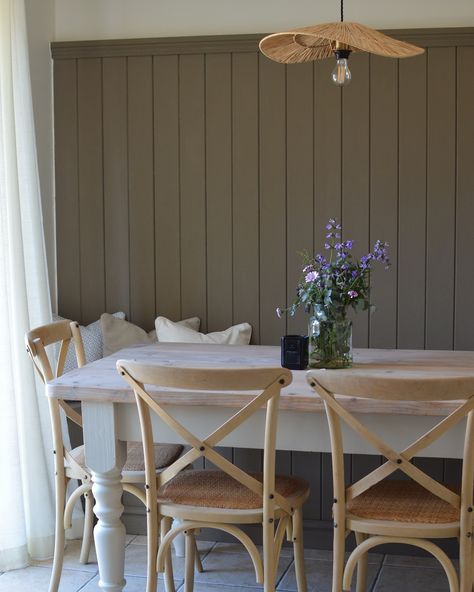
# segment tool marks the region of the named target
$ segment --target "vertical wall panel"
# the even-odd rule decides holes
[[[351,57],[351,71],[356,84],[351,84],[343,89],[342,134],[343,145],[342,150],[342,218],[344,238],[354,239],[354,255],[359,257],[367,252],[369,245],[369,198],[370,182],[369,143],[369,115],[370,111],[369,58],[368,54],[357,54]],[[354,317],[353,328],[353,343],[355,347],[368,347],[368,312],[360,312]]]
[[[232,187],[231,86],[231,54],[218,54],[206,56],[206,178],[207,214],[207,307],[208,331],[223,330],[232,324],[233,311],[232,234]]]
[[[110,312],[123,311],[130,317],[129,266],[129,226],[128,193],[128,164],[127,105],[127,58],[104,58],[103,63],[103,108],[104,210],[105,272],[106,309]]]
[[[425,276],[426,204],[426,55],[399,61],[399,227],[398,250],[398,335],[397,348],[423,348],[425,343]]]
[[[474,348],[474,315],[466,312],[472,310],[472,305],[474,290],[473,258],[474,248],[474,235],[472,223],[474,219],[474,168],[473,164],[474,144],[474,120],[473,115],[474,79],[471,74],[472,66],[474,59],[474,47],[469,47],[458,48],[457,61],[457,119],[456,123],[457,141],[456,222],[455,310],[455,339],[454,343],[455,349],[466,349],[470,350]]]
[[[182,312],[184,317],[196,315],[201,318],[201,330],[206,330],[207,326],[206,312],[207,308],[206,288],[207,282],[206,249],[206,210],[205,147],[205,98],[204,59],[202,55],[180,56],[179,63],[180,96],[179,100],[180,120],[180,176],[181,198],[181,266]]]
[[[233,272],[233,323],[248,322],[253,326],[252,343],[260,343],[259,290],[259,137],[258,112],[258,56],[254,54],[232,54],[232,168]]]
[[[79,194],[80,266],[81,278],[81,317],[84,323],[89,323],[97,319],[105,309],[104,223],[102,140],[102,65],[100,59],[79,59],[78,64],[78,145]]]
[[[128,128],[129,196],[130,252],[130,268],[131,320],[147,330],[153,328],[155,313],[155,300],[154,261],[155,253],[154,232],[153,136],[152,60],[148,57],[131,57],[128,61]]]
[[[375,314],[369,315],[369,346],[374,347],[396,347],[397,331],[397,257],[398,235],[398,61],[371,55],[370,62],[370,215],[369,235],[371,249],[376,240],[388,241],[392,266],[388,271],[378,264],[374,265],[371,275],[371,300],[376,306]]]
[[[279,344],[280,336],[286,332],[283,321],[279,323],[275,313],[276,306],[285,306],[286,300],[286,176],[286,67],[261,56],[260,61],[260,200],[260,319],[261,323],[260,332],[261,343]]]
[[[57,254],[58,310],[65,318],[81,319],[81,291],[79,217],[79,195],[78,191],[79,175],[78,167],[77,106],[77,59],[54,61],[55,155],[56,187],[56,232]]]
[[[286,213],[287,225],[287,300],[290,304],[296,296],[295,287],[301,275],[301,251],[312,252],[313,240],[313,183],[314,179],[313,168],[313,136],[314,130],[313,87],[313,65],[309,63],[287,69],[286,93],[287,99],[287,143],[287,209]],[[295,317],[289,317],[286,330],[291,334],[306,334],[308,321],[306,312],[300,310]]]
[[[314,252],[321,252],[325,241],[325,226],[330,218],[341,219],[341,155],[342,151],[341,120],[341,108],[342,90],[330,82],[330,75],[334,65],[331,59],[314,62]]]
[[[455,48],[433,48],[428,50],[427,109],[427,234],[426,251],[427,255],[426,284],[426,349],[453,349],[454,287],[455,201],[447,197],[455,195],[456,82]]]
[[[181,263],[180,240],[180,203],[179,160],[179,109],[178,56],[156,56],[154,60],[153,86],[154,106],[154,156],[155,178],[154,182],[155,200],[155,257],[156,313],[178,321],[181,317]]]

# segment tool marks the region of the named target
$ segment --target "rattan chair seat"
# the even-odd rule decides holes
[[[258,509],[262,507],[262,498],[223,471],[201,470],[189,470],[179,474],[159,489],[158,494],[158,502],[201,507],[241,510]],[[285,498],[298,498],[306,494],[310,486],[303,480],[292,476],[276,476],[276,491]],[[257,479],[262,481],[262,474],[252,474]]]
[[[173,463],[180,455],[184,447],[179,444],[154,444],[154,451],[155,469],[161,469]],[[143,448],[141,442],[127,442],[127,458],[122,472],[137,472],[145,470],[144,458],[143,453]],[[78,464],[85,467],[84,446],[80,446],[71,451],[71,454]]]
[[[393,521],[409,523],[442,524],[455,522],[459,520],[459,510],[430,492],[414,481],[400,480],[385,480],[378,483],[346,504],[347,510],[353,516],[366,519]]]

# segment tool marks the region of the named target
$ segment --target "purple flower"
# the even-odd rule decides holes
[[[319,273],[314,271],[310,271],[305,277],[306,284],[314,281],[318,278],[319,274]]]
[[[354,241],[352,240],[348,240],[343,243],[346,249],[350,249],[349,250],[353,248],[353,245]]]
[[[356,298],[358,296],[358,292],[354,290],[351,290],[347,292],[348,296],[351,298]]]
[[[331,248],[331,245],[328,243],[325,243],[324,247],[327,251],[328,250]]]

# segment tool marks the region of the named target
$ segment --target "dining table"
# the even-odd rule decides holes
[[[116,362],[120,359],[134,360],[142,363],[182,367],[227,368],[280,366],[280,350],[278,346],[165,343],[151,343],[127,348],[65,374],[46,384],[46,396],[81,402],[86,465],[91,469],[97,521],[94,536],[99,573],[99,587],[110,592],[119,592],[124,589],[125,528],[120,519],[123,511],[121,473],[125,460],[127,440],[142,440],[134,393],[116,370]],[[342,404],[395,449],[401,450],[458,406],[456,402],[431,401],[427,402],[391,401],[340,396]],[[293,370],[291,383],[281,391],[277,443],[278,450],[330,452],[330,443],[323,402],[307,382],[305,370]],[[169,413],[203,440],[249,401],[250,393],[242,392],[189,391],[151,387],[149,391],[157,402],[164,405]],[[354,367],[395,372],[413,368],[428,373],[474,376],[474,352],[463,351],[374,349],[354,349]],[[241,448],[263,448],[264,408],[221,442],[222,446]],[[464,427],[463,422],[423,451],[424,456],[462,459]],[[349,429],[344,428],[344,446],[347,453],[374,454],[369,444]],[[155,416],[154,437],[159,442],[179,442],[179,437]]]

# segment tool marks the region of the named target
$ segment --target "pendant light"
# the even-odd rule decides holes
[[[334,83],[339,86],[347,85],[351,80],[351,73],[348,66],[349,57],[352,52],[363,51],[386,57],[401,58],[410,57],[424,53],[424,49],[416,46],[390,37],[374,29],[358,23],[344,21],[344,13],[343,0],[340,4],[341,14],[340,22],[329,23],[300,28],[285,32],[271,34],[261,40],[259,46],[261,52],[269,58],[275,61],[286,64],[301,63],[335,56],[336,64],[331,76]]]

